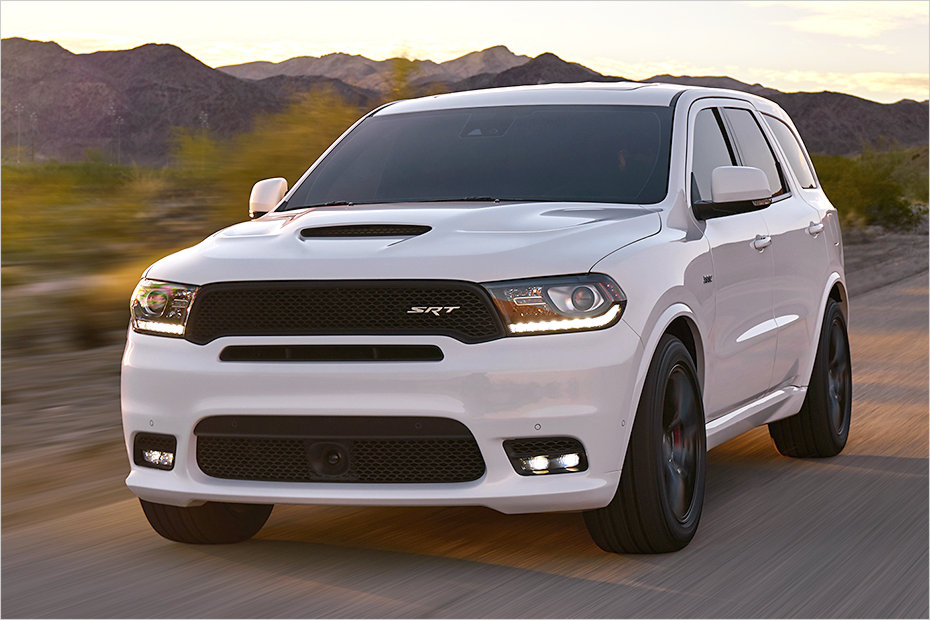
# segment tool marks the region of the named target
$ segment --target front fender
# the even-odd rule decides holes
[[[649,333],[640,336],[643,348],[643,355],[640,360],[634,383],[634,388],[629,405],[631,411],[636,412],[651,362],[661,338],[676,319],[685,318],[693,339],[695,347],[695,362],[698,372],[698,380],[703,392],[705,365],[705,356],[703,342],[698,325],[698,321],[692,308],[684,303],[675,303],[664,310],[655,321],[654,326]]]

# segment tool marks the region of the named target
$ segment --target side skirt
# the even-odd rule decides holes
[[[799,412],[807,391],[807,387],[785,386],[771,392],[749,403],[706,423],[707,450],[709,450],[755,427],[793,415]]]

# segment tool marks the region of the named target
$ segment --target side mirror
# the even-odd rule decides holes
[[[715,168],[712,172],[711,184],[712,202],[698,201],[693,204],[695,218],[703,220],[760,210],[770,205],[772,192],[766,175],[761,169],[747,166],[722,166]]]
[[[279,203],[286,193],[288,188],[286,179],[280,177],[276,178],[266,179],[255,183],[251,191],[249,202],[249,215],[250,219],[254,219],[263,215],[271,211]]]

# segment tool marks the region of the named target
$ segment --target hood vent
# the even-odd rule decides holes
[[[303,229],[300,233],[303,238],[336,238],[369,237],[405,237],[421,235],[432,229],[428,226],[384,224],[365,224],[363,225],[345,225],[308,228]]]

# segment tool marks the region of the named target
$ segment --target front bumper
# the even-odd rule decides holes
[[[423,336],[281,337],[227,337],[202,346],[178,339],[129,332],[122,368],[121,396],[124,433],[129,451],[136,432],[168,433],[177,436],[176,464],[170,472],[133,465],[126,483],[139,498],[183,507],[209,501],[259,503],[370,505],[482,505],[507,513],[590,509],[606,505],[615,493],[635,411],[634,380],[643,351],[639,338],[623,321],[607,330],[510,338],[469,345],[444,337]],[[462,422],[473,434],[486,464],[485,475],[473,482],[381,484],[317,482],[267,482],[219,479],[205,475],[196,464],[194,426],[203,418],[220,415],[342,415],[427,416],[449,418]],[[223,347],[243,344],[429,344],[441,347],[445,358],[439,362],[221,362],[218,357]],[[589,467],[583,472],[521,477],[515,472],[501,444],[508,438],[572,436],[584,443]]]

